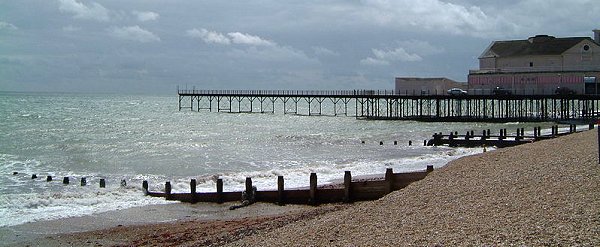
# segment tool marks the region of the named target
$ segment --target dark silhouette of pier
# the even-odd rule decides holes
[[[386,120],[450,121],[459,122],[544,122],[548,121],[563,122],[567,121],[588,123],[593,122],[598,118],[600,101],[600,95],[441,95],[423,95],[401,94],[392,90],[339,90],[335,91],[285,90],[178,90],[179,100],[179,110],[188,109],[195,111],[202,111],[236,113],[277,113],[316,116],[351,116],[359,119]]]

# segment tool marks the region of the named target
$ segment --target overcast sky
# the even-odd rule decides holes
[[[288,1],[276,0],[245,1],[155,0],[0,0],[0,91],[114,92],[139,93],[174,93],[177,85],[209,89],[392,89],[395,76],[444,77],[465,82],[468,70],[478,68],[477,56],[494,40],[523,39],[538,34],[561,36],[592,36],[592,29],[600,29],[600,3],[596,0],[541,0],[509,1],[435,0],[317,0]]]

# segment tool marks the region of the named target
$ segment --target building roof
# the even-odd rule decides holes
[[[562,54],[571,48],[584,40],[588,40],[594,42],[590,37],[578,37],[556,38],[552,36],[544,35],[538,35],[525,40],[497,41],[493,42],[489,48],[485,50],[480,58],[489,57],[506,57],[517,56],[540,55],[558,55]]]

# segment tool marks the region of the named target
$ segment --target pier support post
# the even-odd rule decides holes
[[[309,204],[313,205],[317,205],[316,195],[317,193],[317,177],[316,173],[311,173],[310,176],[310,181],[309,200]]]
[[[349,203],[352,201],[351,196],[351,172],[349,171],[345,171],[344,176],[344,201],[345,203]]]
[[[146,196],[148,194],[148,190],[149,186],[148,185],[148,181],[146,180],[144,180],[142,184],[143,191]]]
[[[51,182],[52,180],[52,176],[47,176],[46,180],[47,182]]]
[[[69,183],[69,177],[64,177],[63,180],[63,184],[68,185]]]
[[[217,192],[217,203],[223,203],[223,182],[222,178],[218,178],[216,182]]]
[[[394,182],[395,184],[393,170],[392,168],[387,168],[386,170],[385,177],[385,181],[386,181],[388,185],[387,184],[387,189],[386,194],[387,194],[391,193],[394,189]]]
[[[284,181],[284,177],[282,176],[278,176],[278,197],[278,205],[282,206],[285,205],[285,196]]]
[[[103,178],[101,179],[100,179],[99,183],[99,187],[101,188],[105,188],[106,184],[106,182],[104,178]]]
[[[36,174],[32,174],[31,179],[36,179],[37,177],[37,175]]]
[[[192,203],[196,203],[197,201],[196,186],[197,184],[196,179],[191,179],[190,183],[190,187],[191,199]]]
[[[86,177],[82,177],[80,182],[81,186],[86,186],[87,184],[87,182]]]

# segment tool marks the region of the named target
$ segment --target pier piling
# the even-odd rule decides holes
[[[104,178],[103,178],[101,179],[100,179],[99,183],[99,187],[101,188],[105,188],[106,184],[106,182]]]

